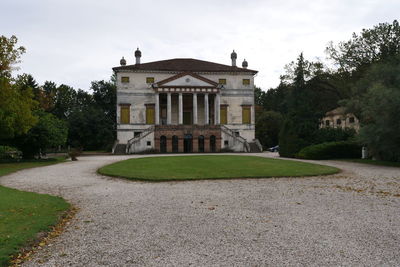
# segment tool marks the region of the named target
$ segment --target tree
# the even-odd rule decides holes
[[[37,102],[32,99],[32,93],[30,89],[26,90],[19,90],[15,85],[10,82],[9,78],[5,77],[0,77],[0,140],[11,139],[18,135],[24,134],[37,123],[37,119],[31,111],[36,107]]]
[[[42,111],[37,111],[36,114],[39,118],[38,123],[34,127],[29,130],[27,134],[20,136],[15,139],[15,145],[18,149],[22,151],[24,158],[32,158],[40,153],[40,151],[44,152],[46,149],[59,146],[60,145],[64,145],[67,139],[68,129],[66,123],[53,115],[49,113]]]
[[[400,54],[389,59],[371,65],[363,79],[360,79],[354,88],[354,92],[366,92],[359,95],[355,93],[355,97],[341,102],[351,111],[354,112],[361,122],[361,126],[359,138],[362,143],[368,146],[373,156],[379,159],[394,161],[400,161],[400,121],[397,116],[400,112]]]
[[[22,46],[17,47],[17,43],[18,41],[17,37],[13,35],[9,38],[5,37],[4,35],[0,36],[0,77],[4,77],[11,78],[11,76],[12,70],[16,69],[15,65],[20,62],[20,58],[23,53],[25,53],[25,48]]]
[[[296,66],[294,70],[294,77],[292,82],[290,85],[292,88],[288,103],[288,112],[285,117],[283,125],[279,135],[280,156],[293,157],[304,147],[312,144],[314,135],[318,128],[320,114],[316,113],[314,109],[310,92],[311,92],[309,85],[305,79],[305,63],[302,52],[297,60]]]
[[[363,29],[361,34],[353,33],[352,38],[345,42],[341,42],[337,45],[335,45],[331,42],[326,51],[330,57],[338,66],[340,71],[349,72],[358,71],[362,71],[372,63],[387,59],[399,53],[400,53],[400,27],[398,21],[394,20],[392,24],[386,23],[381,23],[375,26],[371,29]]]
[[[279,133],[281,128],[283,117],[280,113],[273,111],[263,111],[256,119],[256,134],[255,132],[256,138],[260,141],[264,148],[265,149],[277,145],[279,140]]]

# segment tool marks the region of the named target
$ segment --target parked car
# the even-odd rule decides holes
[[[269,148],[268,147],[268,151],[273,152],[279,152],[279,145]]]

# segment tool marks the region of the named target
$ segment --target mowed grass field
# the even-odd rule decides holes
[[[286,160],[266,158],[254,156],[224,155],[205,155],[203,156],[178,156],[156,157],[148,157],[126,160],[111,164],[103,167],[98,170],[101,174],[131,179],[151,181],[190,180],[203,179],[253,178],[284,177],[323,175],[336,173],[340,171],[339,169],[332,167],[302,162]]]
[[[59,220],[61,215],[71,207],[66,201],[59,197],[22,191],[0,186],[0,266],[7,266],[12,256],[18,253],[21,248],[27,246],[37,239],[38,233],[49,231],[51,226],[56,225]],[[49,165],[65,161],[62,159],[54,159],[56,160],[23,162],[15,163],[0,163],[0,176],[5,175],[23,169]]]

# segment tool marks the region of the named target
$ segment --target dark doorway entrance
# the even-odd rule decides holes
[[[186,134],[184,137],[184,152],[187,153],[191,153],[192,151],[192,140],[193,138],[191,134]]]
[[[167,151],[167,140],[166,136],[161,136],[160,139],[160,152],[162,153],[166,153]]]
[[[177,153],[179,150],[179,144],[178,137],[174,135],[172,138],[172,152]]]
[[[213,134],[211,137],[210,135],[210,152],[216,152],[216,138]]]
[[[204,152],[204,136],[202,135],[201,134],[198,138],[198,152]]]

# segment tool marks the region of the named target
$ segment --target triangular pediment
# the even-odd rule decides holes
[[[159,87],[211,87],[217,87],[218,83],[217,83],[197,74],[189,72],[184,72],[186,73],[181,73],[161,81],[157,83],[158,88]]]

